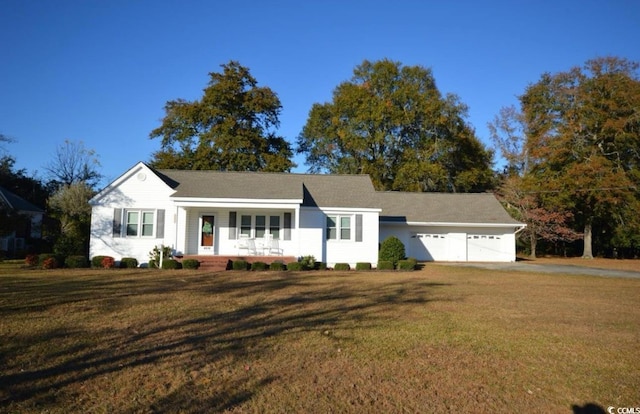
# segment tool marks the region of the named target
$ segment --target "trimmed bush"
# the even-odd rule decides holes
[[[393,262],[389,261],[379,261],[377,265],[377,270],[394,270],[394,266]]]
[[[251,264],[251,270],[254,271],[263,271],[267,270],[268,266],[265,262],[257,261],[252,263]]]
[[[305,270],[303,264],[300,262],[291,262],[287,264],[287,270],[292,271],[300,271]]]
[[[55,257],[51,256],[53,257],[48,257],[43,260],[42,263],[41,267],[44,269],[55,269],[58,267],[58,263]]]
[[[404,245],[398,238],[394,236],[390,236],[382,242],[379,253],[379,261],[391,261],[395,265],[401,260],[405,258],[405,249]]]
[[[102,255],[98,255],[91,258],[91,266],[95,268],[102,268],[102,262],[105,257],[109,257],[107,256]]]
[[[85,268],[89,267],[89,262],[87,258],[85,256],[81,255],[74,255],[67,257],[65,260],[65,266],[68,268]]]
[[[334,270],[339,271],[347,271],[351,269],[349,264],[347,263],[336,263],[334,266]]]
[[[365,262],[357,262],[356,265],[355,270],[360,271],[364,271],[371,270],[372,266],[371,263]]]
[[[323,262],[316,262],[316,269],[322,271],[328,270],[327,269],[327,264]]]
[[[198,260],[194,259],[185,259],[182,261],[182,265],[184,269],[197,269],[200,267],[200,263]]]
[[[119,268],[137,268],[138,266],[138,262],[136,258],[126,257],[125,257],[120,260]]]
[[[182,264],[176,260],[174,259],[164,259],[162,262],[162,269],[169,270],[183,269],[182,268]]]
[[[418,263],[414,260],[409,259],[405,260],[399,260],[398,263],[398,270],[415,270],[416,264]]]
[[[115,259],[112,257],[108,256],[104,256],[101,262],[101,264],[102,268],[107,269],[111,269],[115,267]]]
[[[38,265],[39,263],[39,259],[38,255],[34,254],[28,254],[25,258],[25,265],[30,267],[34,267]]]
[[[283,271],[285,270],[285,266],[283,263],[279,262],[273,262],[269,265],[269,269],[273,271]]]
[[[299,261],[302,265],[302,269],[305,270],[311,270],[315,269],[316,263],[315,257],[313,255],[309,255],[301,258]]]
[[[47,269],[53,269],[59,267],[64,263],[64,259],[55,254],[51,253],[44,253],[39,255],[38,256],[38,263],[39,267]],[[45,268],[45,262],[49,259],[55,259],[52,261],[48,261],[47,266],[50,266]]]
[[[248,265],[247,261],[243,260],[236,260],[232,262],[232,270],[246,270],[249,268]]]

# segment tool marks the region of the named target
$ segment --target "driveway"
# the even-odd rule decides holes
[[[640,272],[604,269],[571,265],[545,264],[537,264],[524,262],[504,263],[482,263],[478,262],[470,263],[461,263],[450,263],[450,265],[466,267],[470,267],[503,271],[523,271],[543,273],[569,274],[576,275],[584,275],[606,277],[635,278],[640,279]]]

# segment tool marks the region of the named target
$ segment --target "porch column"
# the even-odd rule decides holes
[[[175,250],[183,254],[188,254],[187,249],[186,237],[187,229],[187,212],[185,207],[176,207],[176,211],[174,217],[173,223],[175,227],[176,237],[176,243]]]

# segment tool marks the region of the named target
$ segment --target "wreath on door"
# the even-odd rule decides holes
[[[212,224],[209,222],[205,222],[203,226],[202,231],[204,234],[211,235],[213,231]]]

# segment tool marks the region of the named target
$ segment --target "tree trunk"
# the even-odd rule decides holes
[[[587,259],[593,259],[592,248],[592,225],[591,221],[587,221],[584,228],[584,237],[583,235],[584,242],[583,253],[582,258]]]
[[[535,233],[531,231],[530,236],[530,258],[532,259],[536,259],[536,254],[537,238]]]

